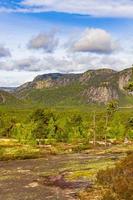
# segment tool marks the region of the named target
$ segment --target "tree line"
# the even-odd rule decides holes
[[[129,141],[133,139],[133,114],[131,111],[127,112],[120,111],[118,105],[118,101],[111,101],[107,106],[105,110],[99,111],[98,110],[92,111],[84,112],[77,110],[71,110],[57,111],[57,110],[41,108],[37,109],[26,117],[24,121],[19,120],[18,122],[14,115],[14,117],[10,118],[5,114],[0,114],[0,137],[14,138],[18,140],[19,142],[31,144],[35,145],[39,142],[44,143],[48,142],[49,143],[59,142],[70,143],[77,143],[79,142],[88,143],[92,140],[93,146],[97,146],[97,141],[103,141],[107,145],[109,140],[124,141],[126,137]]]

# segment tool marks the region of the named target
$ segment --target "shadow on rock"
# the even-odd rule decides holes
[[[68,181],[65,179],[65,175],[67,174],[58,174],[60,175],[52,176],[48,176],[44,177],[44,181],[43,179],[42,184],[44,184],[48,186],[52,186],[59,187],[62,189],[79,189],[77,188],[84,189],[91,188],[91,184],[87,181],[83,181],[79,180],[75,181]]]

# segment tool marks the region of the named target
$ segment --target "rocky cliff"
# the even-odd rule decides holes
[[[120,100],[121,96],[125,96],[132,95],[132,91],[129,92],[129,91],[125,89],[129,83],[133,80],[133,68],[129,68],[119,72],[109,69],[90,70],[82,74],[62,74],[58,73],[50,74],[46,74],[38,76],[31,82],[25,84],[16,89],[16,93],[19,97],[26,98],[30,98],[30,95],[34,97],[35,94],[37,99],[41,98],[44,102],[46,97],[47,99],[52,96],[57,98],[62,99],[64,102],[64,98],[69,99],[74,99],[74,101],[81,99],[86,103],[91,103],[89,102],[98,103],[102,103],[106,104],[109,100],[116,99]],[[40,93],[42,97],[39,97]],[[66,96],[62,96],[64,95],[64,92]],[[38,98],[37,97],[38,94]],[[32,97],[31,98],[32,101]]]

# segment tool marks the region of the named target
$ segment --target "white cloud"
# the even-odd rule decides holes
[[[0,12],[2,13],[15,12],[22,12],[27,13],[31,12],[35,13],[46,12],[50,11],[61,12],[77,14],[88,15],[96,17],[116,17],[133,18],[133,1],[131,0],[117,0],[119,1],[113,0],[66,0],[21,0],[21,2],[17,3],[16,1],[17,7],[13,8],[10,4],[8,8],[1,4],[0,8]]]
[[[79,53],[75,54],[70,54],[63,57],[58,57],[55,55],[46,55],[42,58],[39,59],[35,57],[30,57],[25,59],[13,60],[2,62],[0,64],[0,70],[8,71],[6,72],[9,73],[9,71],[17,71],[21,73],[22,71],[29,72],[34,72],[43,73],[41,72],[47,73],[51,73],[55,72],[66,73],[74,72],[74,73],[86,71],[86,70],[91,69],[103,68],[106,67],[114,69],[121,69],[132,66],[133,60],[132,55],[127,55],[120,53],[116,55],[117,54],[111,54],[113,55],[107,54],[108,55],[100,54],[84,54]]]
[[[133,1],[131,0],[118,0],[120,1],[112,0],[77,0],[67,0],[69,1],[63,0],[23,0],[21,4],[27,7],[25,8],[26,10],[29,6],[29,9],[32,9],[33,12],[38,12],[53,11],[70,13],[81,14],[85,14],[93,16],[102,17],[104,16],[109,17],[133,17]]]
[[[8,72],[4,70],[3,69],[0,73],[0,87],[14,87],[19,86],[24,83],[27,82],[32,81],[35,76],[40,74],[41,73],[32,72],[28,72],[20,71],[22,72],[14,71],[8,71]]]
[[[84,72],[90,69],[111,68],[115,70],[120,70],[131,66],[133,62],[133,59],[132,54],[118,53],[117,55],[115,54],[90,54],[92,53],[84,54],[79,52],[75,54],[74,54],[63,55],[60,57],[54,54],[48,55],[50,56],[46,55],[44,57],[40,58],[35,57],[23,58],[15,60],[9,59],[11,60],[4,61],[0,63],[0,86],[17,86],[22,84],[25,82],[30,81],[37,75],[47,73],[53,73],[57,72],[64,73],[79,73]]]
[[[104,53],[106,54],[111,53],[116,50],[118,49],[118,42],[115,41],[109,33],[104,30],[100,29],[95,29],[93,28],[89,29],[87,28],[83,33],[81,37],[76,41],[72,45],[72,47],[73,51],[78,52],[85,52],[100,53]]]
[[[14,68],[16,65],[16,69],[19,71],[38,71],[38,67],[40,62],[40,59],[34,57],[30,57],[28,58],[22,59],[14,61],[13,64]]]
[[[0,70],[11,71],[16,71],[14,70],[21,71],[25,71],[25,72],[27,71],[34,72],[43,70],[42,60],[40,58],[34,57],[26,57],[28,58],[24,58],[13,60],[12,59],[0,62]]]
[[[0,58],[6,57],[10,57],[11,55],[10,50],[2,45],[0,45]]]
[[[53,31],[49,33],[42,33],[31,39],[28,45],[29,48],[32,49],[42,49],[46,52],[50,52],[49,53],[53,52],[55,48],[56,48],[58,44],[58,40],[55,35],[55,32]]]

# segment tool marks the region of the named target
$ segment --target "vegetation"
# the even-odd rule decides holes
[[[133,92],[133,82],[129,82],[127,86],[124,88],[130,92]]]
[[[131,173],[133,173],[131,167],[133,158],[131,154],[127,159],[123,161],[114,168],[116,160],[120,157],[125,155],[129,151],[133,152],[133,147],[132,143],[133,139],[133,110],[129,109],[120,109],[117,101],[113,100],[105,107],[88,106],[74,107],[56,107],[52,108],[46,107],[29,107],[25,106],[19,107],[14,110],[13,107],[1,106],[0,109],[0,160],[7,160],[36,158],[43,157],[50,154],[75,153],[83,151],[91,156],[95,156],[96,159],[92,161],[88,157],[88,161],[86,161],[79,163],[71,161],[69,165],[63,166],[62,171],[69,170],[65,177],[69,181],[79,180],[84,177],[86,181],[90,181],[96,186],[90,191],[86,191],[80,194],[80,199],[96,199],[92,197],[98,196],[102,198],[99,200],[117,200],[124,199],[122,200],[132,199],[132,179],[129,178]],[[40,172],[41,177],[44,172]],[[109,165],[111,168],[107,168]],[[123,195],[122,191],[125,191]]]
[[[15,106],[23,104],[22,103],[22,101],[18,99],[12,94],[5,91],[1,91],[0,89],[0,105],[15,105]]]
[[[123,111],[117,110],[117,102],[112,102],[107,106],[107,110],[99,111],[99,110],[95,112],[95,128],[94,125],[94,112],[88,110],[87,112],[73,109],[61,111],[57,109],[39,108],[32,112],[28,110],[22,113],[19,110],[9,115],[9,113],[5,111],[1,112],[0,117],[0,137],[12,138],[16,139],[23,144],[27,144],[36,145],[38,140],[42,141],[43,144],[45,144],[46,140],[50,143],[54,141],[54,142],[77,143],[77,142],[88,143],[94,139],[94,131],[95,133],[95,141],[105,141],[105,136],[108,144],[110,140],[124,141],[126,137],[129,141],[133,139],[133,111],[125,112],[123,116]]]
[[[47,106],[64,106],[62,107],[71,106],[80,106],[82,105],[87,106],[94,103],[98,104],[101,103],[106,104],[107,99],[118,99],[120,106],[133,106],[133,98],[131,94],[132,90],[133,71],[131,66],[131,68],[123,70],[118,72],[108,69],[90,70],[82,74],[46,74],[38,76],[31,82],[18,88],[14,93],[16,97],[23,100],[28,104],[28,103],[36,105]],[[130,82],[124,82],[125,79]]]
[[[103,196],[102,200],[117,200],[121,199],[126,200],[132,200],[133,198],[133,159],[133,153],[115,166],[117,167],[110,169],[112,168],[110,168],[106,170],[100,170],[97,175],[98,184],[99,182],[106,190],[105,194]]]
[[[109,147],[110,145],[122,143],[125,141],[126,143],[132,142],[133,136],[133,111],[118,110],[118,105],[117,101],[112,101],[107,105],[107,109],[100,110],[95,108],[95,112],[88,108],[84,109],[73,109],[75,108],[66,109],[54,108],[56,109],[44,108],[36,108],[28,109],[26,108],[13,110],[12,108],[1,107],[0,118],[0,137],[7,139],[15,139],[19,144],[24,145],[28,145],[34,147],[42,145],[52,145],[57,147],[56,152],[60,152],[59,147],[61,143],[67,144],[71,144],[71,151],[78,152],[83,150],[90,149],[94,146],[97,147]],[[3,151],[1,148],[1,152]]]

